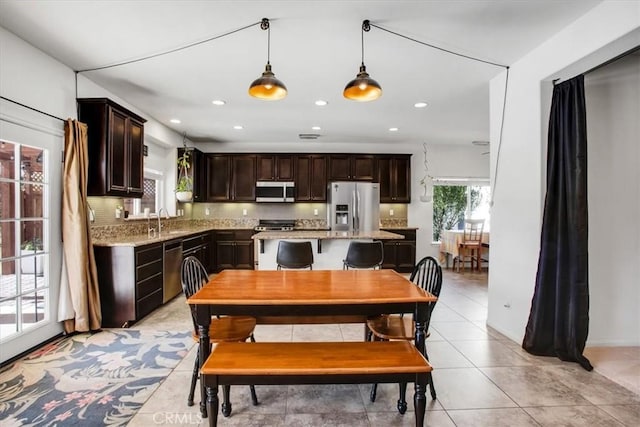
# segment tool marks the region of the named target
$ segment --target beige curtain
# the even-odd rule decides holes
[[[69,118],[65,123],[65,140],[62,201],[62,221],[63,259],[58,317],[63,324],[66,333],[91,331],[100,329],[102,320],[96,267],[90,233],[87,203],[87,178],[88,170],[87,125]]]

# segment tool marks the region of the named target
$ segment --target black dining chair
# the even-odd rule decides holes
[[[383,246],[381,241],[367,242],[355,241],[351,241],[349,245],[345,259],[343,261],[343,269],[355,268],[366,269],[372,268],[379,269],[382,267],[383,257]]]
[[[210,343],[225,342],[243,342],[249,339],[255,343],[253,335],[256,324],[256,318],[248,316],[217,316],[212,318],[209,330]],[[209,279],[208,273],[197,257],[189,256],[182,261],[181,268],[181,281],[184,294],[187,299],[196,293]],[[200,349],[199,345],[197,351],[188,398],[188,406],[193,406],[196,383],[199,377],[199,361]],[[222,408],[224,416],[228,416],[230,412],[229,399],[229,386],[223,386],[223,403]],[[195,306],[190,306],[194,331],[193,338],[198,344],[200,336],[199,337]],[[253,405],[258,405],[255,387],[251,384],[250,388]],[[202,407],[204,402],[200,402]]]
[[[314,260],[313,257],[312,245],[310,241],[287,241],[281,240],[279,242],[276,257],[277,269],[280,270],[283,268],[290,269],[302,269],[309,268],[311,271]]]
[[[368,340],[413,340],[415,336],[415,326],[412,316],[396,315],[389,315],[385,314],[368,319],[367,326],[369,331]],[[412,272],[409,280],[421,288],[435,296],[439,296],[442,285],[442,268],[435,258],[427,256],[417,263]],[[398,411],[402,414],[407,410],[406,397],[406,383],[400,383],[399,390]],[[428,382],[432,399],[436,400],[436,394],[431,373],[428,374]],[[432,313],[437,301],[429,303],[429,321],[424,327],[427,334]],[[376,398],[377,384],[373,384],[370,395],[370,399],[373,403]],[[428,359],[426,345],[424,355]]]

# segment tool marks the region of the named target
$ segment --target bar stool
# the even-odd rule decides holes
[[[310,241],[295,242],[289,241],[279,241],[276,258],[277,270],[281,270],[282,268],[293,269],[303,269],[307,268],[312,269],[312,265],[314,261],[313,256],[312,245]]]
[[[345,258],[343,261],[343,269],[347,270],[350,268],[358,268],[365,269],[369,268],[378,269],[382,269],[383,255],[383,246],[381,241],[367,242],[351,241]]]

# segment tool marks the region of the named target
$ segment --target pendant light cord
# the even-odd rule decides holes
[[[89,68],[76,71],[78,73],[107,69],[130,64],[139,62],[173,53],[213,41],[236,33],[257,25],[263,25],[265,18],[263,20],[232,30],[228,32],[199,41],[165,51],[135,59],[120,62],[108,65],[93,68]],[[268,19],[267,21],[267,29],[268,27]]]
[[[393,31],[372,23],[365,21],[369,25],[389,33],[397,36],[414,42],[434,49],[438,50],[461,57],[480,62],[504,68],[508,68],[508,66],[494,62],[489,61],[467,55],[463,54],[453,51],[431,44],[415,39]],[[364,22],[363,27],[364,29]]]

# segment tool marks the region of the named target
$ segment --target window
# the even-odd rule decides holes
[[[489,232],[490,226],[490,207],[491,191],[488,182],[465,179],[439,179],[434,182],[433,195],[433,242],[440,241],[440,237],[443,230],[464,228],[464,218],[477,219],[485,219],[484,230]]]
[[[145,208],[148,208],[150,213],[156,213],[163,205],[162,195],[163,177],[162,173],[148,169],[145,169],[144,173],[143,188],[143,195],[141,199],[135,198],[124,199],[123,203],[125,210],[130,212],[130,217],[143,216],[143,212],[145,212]]]
[[[46,170],[48,151],[41,148],[1,141],[0,146],[0,335],[3,339],[33,327],[38,323],[48,319],[49,314],[48,310],[49,278],[44,270],[49,261],[47,240],[49,219],[46,215],[45,203],[48,199],[49,187],[46,177]]]

